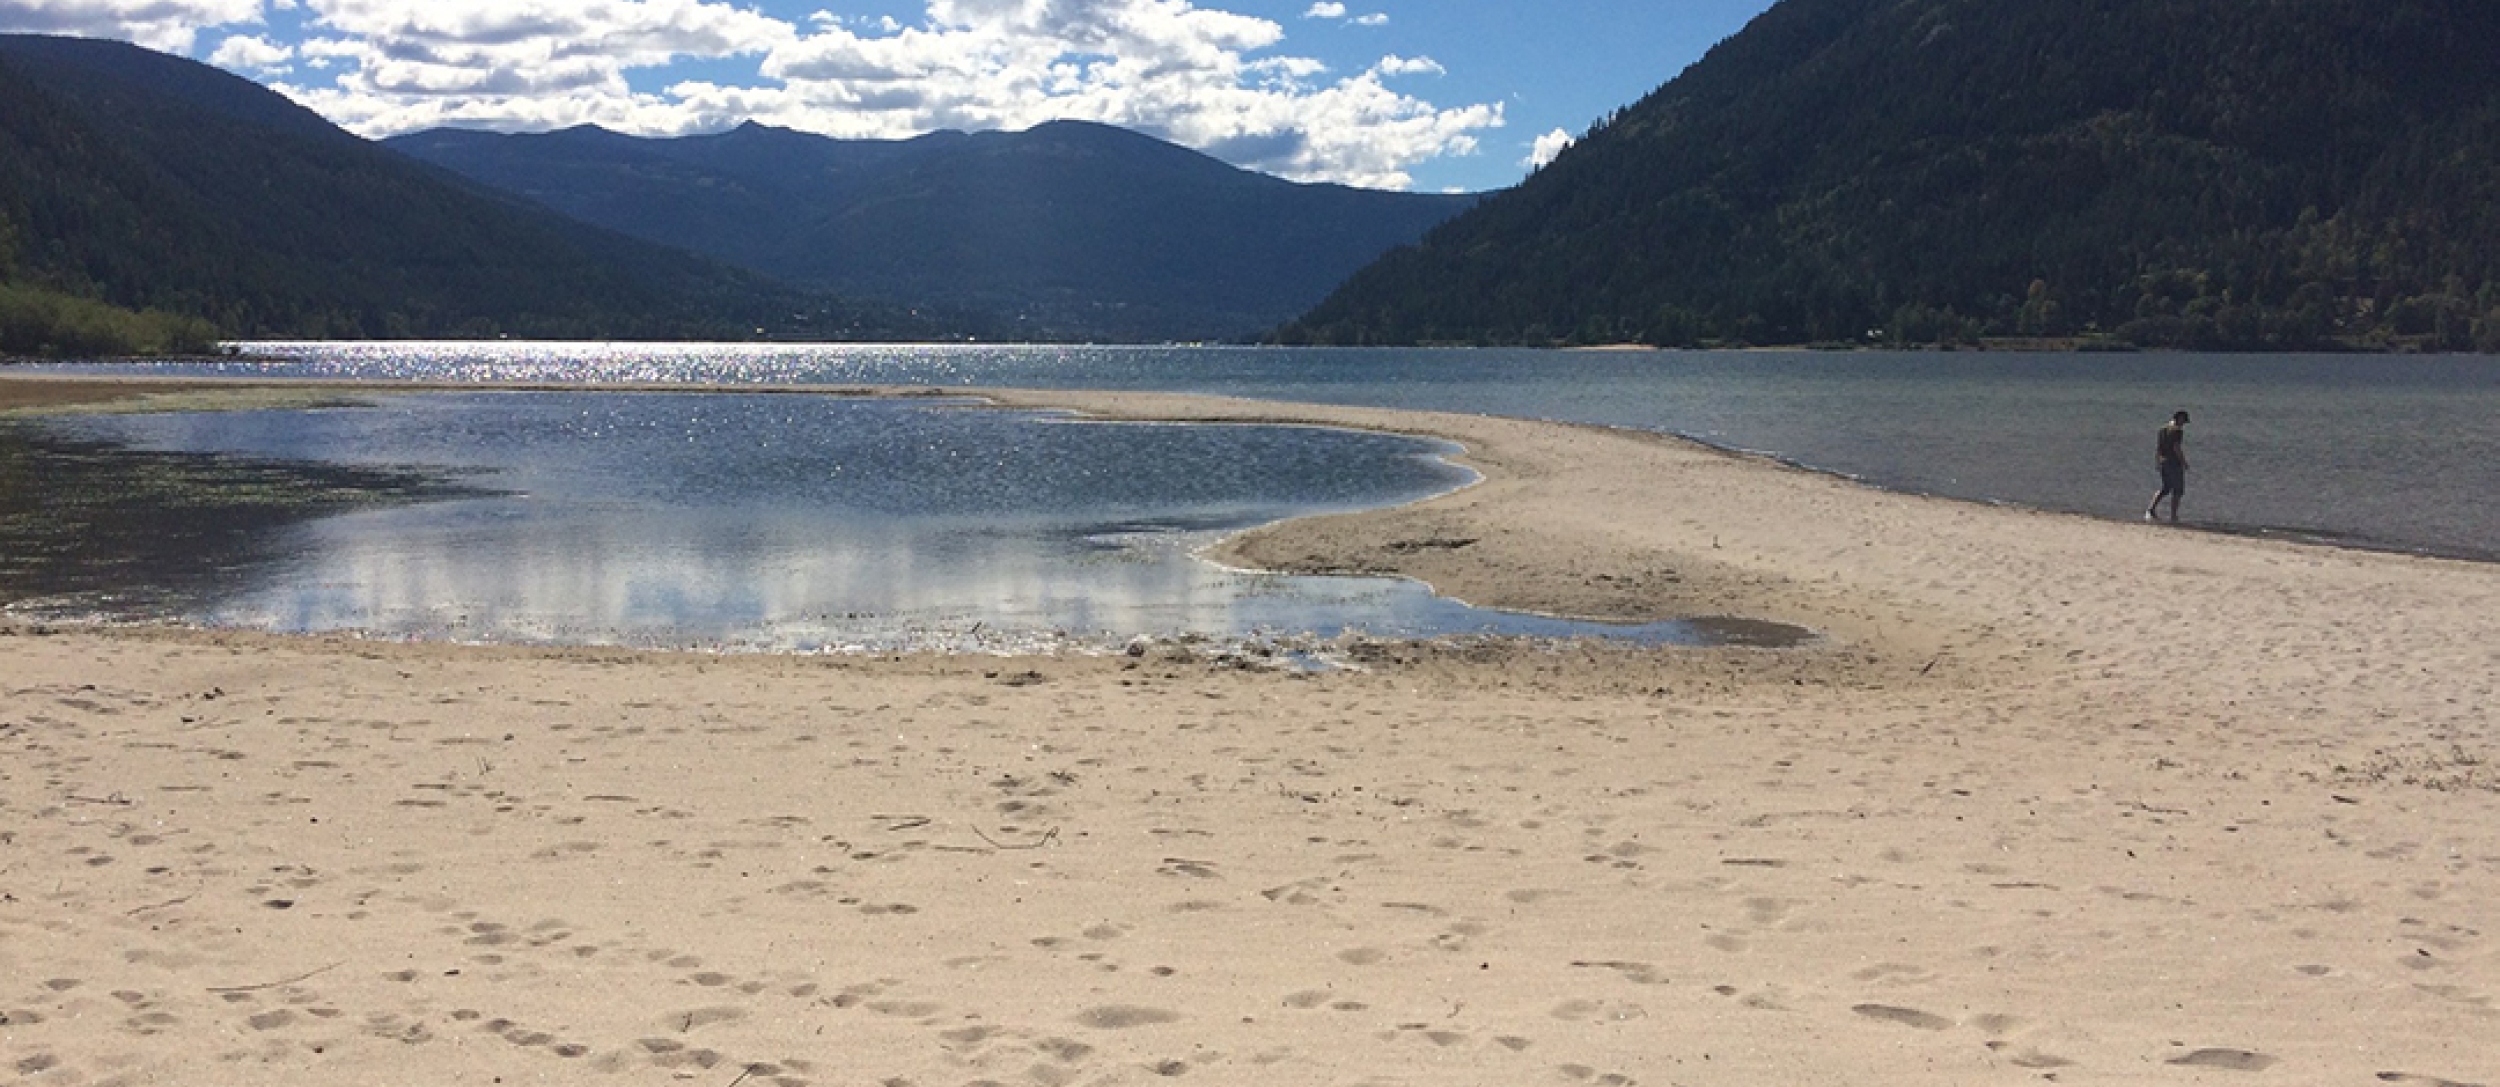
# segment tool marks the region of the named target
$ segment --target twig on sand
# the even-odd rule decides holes
[[[189,894],[167,901],[136,907],[126,911],[125,916],[134,916],[139,913],[166,908],[184,903],[194,898],[196,894]]]
[[[116,792],[105,797],[99,798],[71,794],[65,797],[66,801],[73,802],[102,805],[125,806],[132,806],[135,802]]]
[[[250,985],[223,987],[210,987],[207,991],[213,993],[235,993],[257,991],[281,987],[298,983],[330,971],[342,966],[345,962],[337,962],[303,974],[278,981]]]
[[[1053,827],[1033,841],[1019,844],[1005,844],[995,840],[975,826],[972,832],[995,850],[1032,850],[1041,848],[1055,841],[1059,834],[1059,827]]]
[[[757,1066],[750,1064],[743,1068],[737,1078],[731,1081],[728,1087],[738,1087],[754,1074]]]

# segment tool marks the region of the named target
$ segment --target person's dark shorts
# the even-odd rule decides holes
[[[2185,488],[2186,468],[2183,463],[2176,461],[2162,461],[2158,464],[2163,493],[2184,495]]]

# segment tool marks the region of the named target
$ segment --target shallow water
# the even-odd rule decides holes
[[[1929,352],[1630,352],[963,346],[483,344],[245,344],[274,361],[148,369],[243,376],[346,376],[388,379],[768,383],[1148,389],[1559,419],[1676,433],[1909,491],[2133,519],[2157,486],[2151,456],[2153,433],[2174,409],[2191,409],[2189,522],[2204,528],[2486,559],[2500,558],[2500,358],[2477,356],[2032,355]]]
[[[45,544],[76,551],[52,567],[93,575],[49,580],[18,571],[16,611],[43,615],[154,618],[289,632],[348,630],[438,640],[791,650],[1115,645],[1134,637],[1204,635],[1233,641],[1287,636],[1492,634],[1611,637],[1642,642],[1775,644],[1798,632],[1709,623],[1594,625],[1471,608],[1400,580],[1269,576],[1221,569],[1191,554],[1228,531],[1300,514],[1398,504],[1465,485],[1473,475],[1444,459],[1448,446],[1393,436],[1313,428],[1109,423],[930,399],[904,401],[762,394],[475,392],[381,395],[369,406],[324,409],[56,417],[16,427],[29,475],[88,490],[147,491],[121,519],[98,519]],[[132,481],[183,466],[183,487],[143,488]],[[236,474],[249,473],[278,499],[242,500]],[[28,491],[26,502],[61,510],[67,502]]]

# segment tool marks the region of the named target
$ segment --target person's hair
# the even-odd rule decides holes
[[[2188,412],[2184,410],[2175,411],[2172,417],[2174,422],[2182,423],[2186,423],[2190,421],[2190,417]]]

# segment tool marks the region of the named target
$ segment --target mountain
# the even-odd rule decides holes
[[[2500,6],[2485,0],[1782,0],[1674,80],[1608,120],[1532,178],[1366,269],[1278,337],[1290,342],[1934,342],[2020,335],[2212,348],[2292,348],[2337,345],[2500,349],[2500,64]]]
[[[1015,314],[1031,338],[1212,339],[1252,335],[1309,308],[1349,273],[1473,204],[1475,197],[1383,192],[1323,184],[1299,184],[1247,171],[1138,133],[1091,123],[1053,122],[1022,132],[942,132],[904,141],[843,141],[750,123],[725,133],[669,139],[634,138],[591,127],[524,136],[441,129],[385,140],[394,149],[589,222],[651,241],[686,248],[799,285],[902,304],[971,306]]]
[[[751,335],[760,325],[827,332],[907,330],[884,314],[823,303],[750,272],[575,222],[361,140],[267,89],[204,65],[117,42],[0,35],[0,239],[13,239],[14,267],[0,261],[0,277],[106,303],[206,318],[230,335],[334,337],[477,336],[616,337]]]

